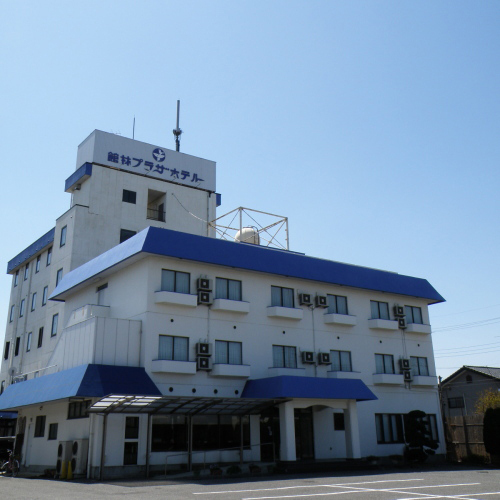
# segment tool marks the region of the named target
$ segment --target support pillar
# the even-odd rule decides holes
[[[280,461],[296,461],[295,427],[294,416],[294,409],[293,402],[288,402],[279,405],[280,436],[281,443],[280,450]]]
[[[348,408],[344,410],[345,420],[345,428],[346,450],[346,458],[361,458],[361,452],[359,432],[359,427],[357,409],[357,402],[354,400],[348,400]]]

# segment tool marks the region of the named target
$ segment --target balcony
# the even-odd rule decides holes
[[[196,307],[198,300],[198,296],[189,294],[173,292],[165,291],[156,291],[155,294],[155,304],[169,304],[182,306],[187,307]]]
[[[347,315],[343,314],[330,313],[328,314],[324,314],[323,318],[325,324],[332,324],[348,326],[354,326],[357,324],[357,320],[356,316]]]
[[[329,371],[327,372],[327,376],[328,378],[341,379],[360,379],[362,373],[358,372],[348,371]]]
[[[303,310],[298,308],[284,307],[276,306],[272,306],[267,308],[267,316],[269,317],[289,319],[295,320],[299,320],[303,319]]]
[[[268,367],[268,373],[269,377],[282,376],[306,376],[306,368],[297,368],[275,367]]]
[[[231,312],[243,314],[248,314],[250,311],[250,303],[236,300],[219,299],[215,299],[211,307],[212,310],[219,311]]]
[[[412,382],[413,386],[436,386],[438,385],[438,381],[436,376],[428,376],[418,375],[413,377],[413,381]]]
[[[407,324],[406,332],[411,333],[425,334],[427,335],[431,334],[431,327],[430,325],[414,323],[411,323]]]
[[[221,377],[238,378],[248,378],[250,375],[250,365],[225,364],[219,363],[215,363],[212,365],[212,369],[209,376]]]
[[[373,374],[373,385],[404,385],[404,375],[400,374]]]
[[[398,322],[394,320],[378,319],[369,319],[368,321],[368,325],[370,329],[391,330],[397,330],[398,328]]]
[[[153,220],[161,222],[165,222],[166,213],[165,210],[161,210],[149,208],[147,208],[147,219],[149,220]]]
[[[154,373],[169,373],[191,375],[196,375],[196,365],[197,365],[195,361],[187,361],[165,360],[153,360],[151,364],[151,371]]]

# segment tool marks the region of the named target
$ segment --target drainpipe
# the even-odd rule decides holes
[[[104,417],[103,426],[102,447],[101,451],[100,470],[100,476],[99,478],[101,482],[103,479],[103,473],[105,457],[106,436],[107,428],[107,420],[108,414],[105,414]]]
[[[151,415],[149,412],[147,415],[147,432],[146,453],[146,478],[149,478],[150,456],[150,437]]]

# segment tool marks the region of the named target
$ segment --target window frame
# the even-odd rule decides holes
[[[242,281],[240,280],[229,279],[229,278],[216,277],[215,295],[215,299],[222,299],[227,300],[242,301]],[[237,294],[239,298],[235,299],[230,298],[230,284],[237,284],[238,288],[238,294]],[[225,288],[225,296],[221,296],[220,291],[219,284],[225,282],[223,288]]]
[[[9,318],[9,323],[13,322],[14,318],[15,309],[15,305],[14,303],[11,307]]]
[[[47,267],[51,265],[52,255],[52,247],[49,247],[47,251],[46,266]]]
[[[165,291],[169,292],[176,293],[190,294],[191,288],[191,274],[188,272],[172,270],[173,269],[166,269],[162,268],[161,279],[161,283],[160,285],[161,291]],[[171,290],[167,289],[167,287],[164,287],[164,281],[163,277],[165,273],[174,273],[173,289]],[[179,291],[179,286],[177,282],[178,280],[178,275],[187,276],[187,291]]]
[[[19,270],[17,270],[14,275],[14,287],[17,287],[19,282]]]
[[[295,308],[295,292],[294,288],[285,287],[273,285],[271,285],[271,307],[278,307]],[[284,291],[291,292],[291,305],[287,305],[288,299],[283,293]],[[273,290],[279,290],[279,301],[275,301],[276,294],[273,294]]]
[[[237,341],[219,340],[215,340],[215,350],[214,363],[218,364],[239,365],[243,365],[242,348],[242,342]],[[239,363],[230,362],[231,357],[230,352],[231,347],[235,348],[239,347]],[[220,354],[218,353],[219,349],[225,350],[225,361],[221,361],[217,359]]]
[[[43,344],[43,340],[44,328],[43,326],[39,328],[37,346],[37,348],[41,348]]]
[[[375,353],[375,366],[376,368],[375,373],[378,374],[395,374],[395,372],[394,355],[391,354]],[[384,369],[382,372],[378,371],[377,356],[382,356],[382,365]],[[392,371],[387,371],[386,359],[390,360],[392,365]]]
[[[122,202],[133,204],[136,204],[137,196],[137,192],[135,191],[130,190],[126,189],[123,189],[122,196]]]
[[[273,344],[272,346],[273,364],[273,368],[297,368],[297,347],[295,346],[277,345]],[[293,351],[293,357],[294,361],[293,366],[290,366],[288,362],[290,358],[286,353],[288,349]],[[281,350],[281,361],[280,365],[276,365],[276,358],[275,353],[279,350],[277,349]]]
[[[371,319],[377,319],[390,320],[390,318],[389,303],[387,302],[372,300],[370,300]],[[384,313],[387,312],[387,317],[383,317],[386,315],[381,313],[381,305],[385,306],[384,309]],[[374,315],[374,305],[378,306],[377,307],[377,315]]]
[[[4,348],[4,360],[7,360],[9,358],[10,350],[10,341],[6,341]]]
[[[58,423],[50,423],[49,426],[47,440],[57,440],[58,428]]]
[[[32,334],[32,332],[29,332],[27,336],[26,351],[26,352],[30,352],[31,348]]]
[[[38,415],[40,416],[36,416],[34,432],[34,438],[43,437],[44,437],[45,432],[46,420],[46,416],[44,415]]]
[[[61,228],[60,237],[60,248],[66,245],[67,235],[67,225],[66,225]]]
[[[330,314],[336,314],[349,315],[348,306],[348,300],[347,296],[344,296],[332,294],[327,294],[327,300],[328,308],[327,312]],[[339,312],[339,299],[345,299],[345,312]]]
[[[27,263],[25,267],[24,274],[24,279],[22,280],[26,281],[28,279],[29,275],[29,263]]]
[[[88,409],[90,408],[92,401],[89,399],[85,399],[80,401],[73,401],[68,403],[68,407],[67,420],[72,420],[85,418],[89,417]]]
[[[420,324],[424,324],[423,319],[422,312],[422,308],[417,306],[413,306],[405,305],[405,311],[406,321],[407,323]],[[420,321],[416,321],[415,318],[415,312],[418,311],[418,313]]]
[[[19,313],[19,316],[20,318],[24,316],[25,310],[25,301],[24,297],[21,301]]]
[[[377,444],[394,444],[405,443],[405,435],[403,414],[393,413],[375,413],[375,426],[376,430]],[[384,435],[387,432],[389,436]]]
[[[58,319],[59,313],[55,313],[52,318],[51,333],[51,337],[55,337],[57,335],[58,325]]]
[[[330,354],[331,358],[330,360],[332,363],[331,367],[332,371],[352,372],[352,356],[351,351],[339,350],[330,350]],[[332,353],[338,353],[338,365],[341,369],[335,370],[333,368],[333,358],[334,354]],[[344,369],[343,364],[342,358],[342,354],[348,354],[348,368],[350,369]]]
[[[48,297],[48,286],[45,286],[43,290],[42,299],[42,303],[41,305],[42,307],[46,305]]]
[[[40,270],[41,259],[41,255],[38,255],[36,259],[35,269],[35,273],[38,273]]]
[[[158,360],[175,361],[189,361],[189,349],[190,339],[189,337],[169,335],[165,334],[160,334],[158,342]],[[160,355],[162,348],[161,343],[163,338],[171,338],[172,342],[171,349],[172,353],[171,357],[165,357]],[[185,347],[185,355],[181,350],[181,355],[176,354],[176,339],[186,341],[187,345]],[[177,350],[181,349],[178,345]]]
[[[459,397],[455,397],[447,398],[448,408],[451,409],[456,409],[465,408],[464,396],[457,396]]]
[[[137,231],[120,228],[120,240],[119,242],[120,244],[126,241],[137,234]]]
[[[429,366],[427,357],[417,356],[410,356],[410,365],[413,376],[429,376]],[[416,360],[415,362],[412,360]]]
[[[37,292],[34,292],[32,295],[31,308],[31,312],[35,311],[36,307],[36,304]]]
[[[56,277],[56,287],[57,287],[59,283],[60,283],[63,277],[63,268],[61,268],[57,270]]]

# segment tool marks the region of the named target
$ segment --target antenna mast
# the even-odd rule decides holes
[[[180,100],[177,100],[177,114],[176,129],[172,130],[175,137],[176,149],[177,152],[181,151],[180,150],[180,137],[182,133],[182,131],[179,127],[180,104]]]

